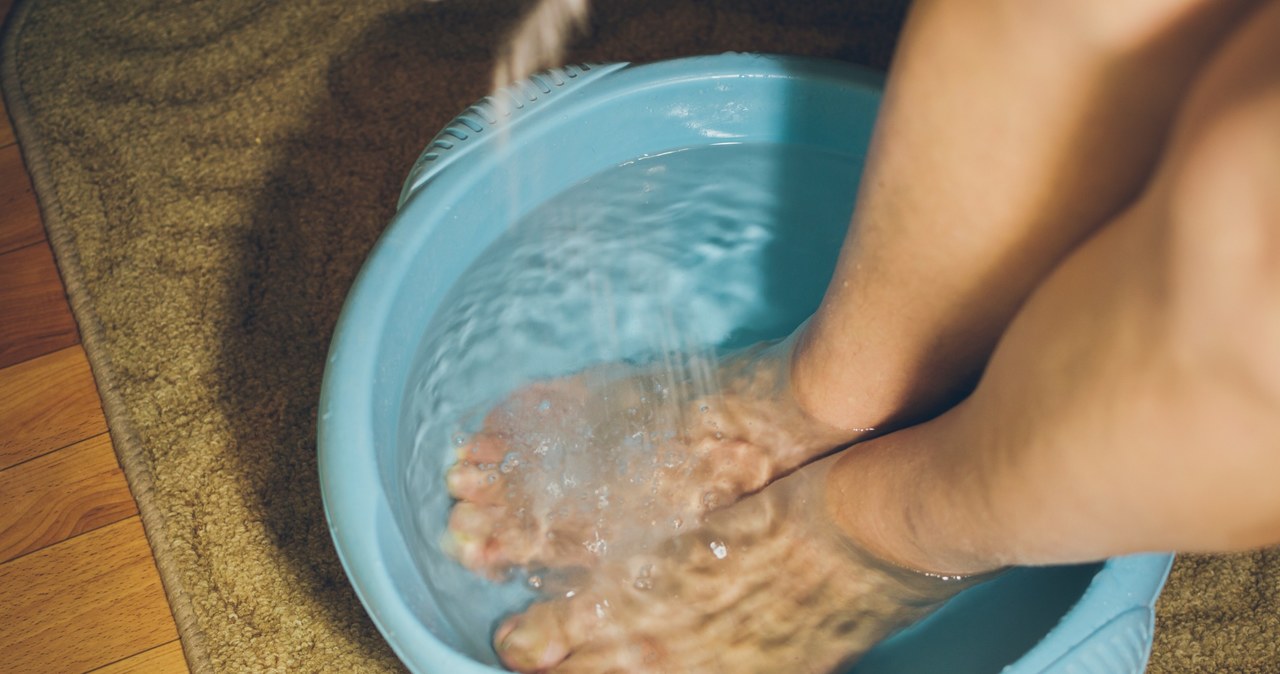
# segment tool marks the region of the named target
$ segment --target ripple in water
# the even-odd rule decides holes
[[[670,379],[700,381],[694,369],[710,370],[715,351],[786,335],[815,310],[834,266],[852,206],[857,167],[852,157],[809,147],[739,144],[690,149],[645,158],[601,173],[548,201],[493,242],[452,287],[423,340],[410,379],[402,435],[413,447],[399,455],[399,499],[412,521],[402,521],[418,567],[427,579],[440,614],[426,619],[446,642],[483,661],[495,662],[488,639],[496,620],[531,600],[530,584],[541,585],[542,579],[516,578],[500,585],[481,580],[445,557],[438,547],[451,503],[443,487],[443,473],[453,461],[457,439],[477,430],[485,412],[521,386],[609,362],[653,363],[683,370]],[[611,454],[590,466],[554,464],[554,458],[574,448],[539,445],[538,456],[549,456],[546,493],[557,498],[580,492],[608,501],[591,483],[604,469],[630,470],[636,455],[653,450],[654,443],[617,441]],[[664,414],[650,414],[619,426],[627,430],[618,437],[662,432]],[[522,465],[506,465],[505,471],[523,471]]]

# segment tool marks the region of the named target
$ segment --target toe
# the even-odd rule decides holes
[[[504,665],[517,672],[542,672],[557,666],[572,652],[576,636],[573,617],[574,600],[558,600],[534,604],[526,612],[507,619],[496,631],[494,639],[495,648]]]
[[[473,436],[468,443],[457,449],[457,456],[460,462],[474,464],[482,466],[495,466],[502,461],[504,456],[509,450],[508,444],[503,436],[495,432],[481,431]]]
[[[451,512],[447,531],[442,543],[445,552],[467,568],[490,575],[506,566],[496,535],[498,526],[506,512],[505,508],[480,505],[465,501],[456,504]]]
[[[459,462],[450,468],[446,476],[446,483],[449,493],[458,499],[484,505],[498,505],[502,503],[502,496],[506,487],[505,481],[499,471],[494,469],[482,469],[476,464],[468,462]]]

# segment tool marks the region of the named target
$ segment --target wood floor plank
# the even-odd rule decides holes
[[[79,673],[117,661],[177,639],[177,632],[138,518],[133,517],[79,536],[0,565],[0,644],[5,644],[4,667],[11,672],[56,672]]]
[[[11,123],[6,110],[4,99],[0,95],[0,147],[14,143],[14,135],[11,127]],[[13,0],[0,0],[0,26],[2,26],[13,4]]]
[[[23,463],[0,472],[0,563],[137,514],[137,509],[118,462],[108,434],[103,434]]]
[[[0,147],[4,147],[15,143],[15,137],[3,98],[4,97],[0,97]],[[0,0],[0,23],[3,23],[3,18],[7,13],[11,0]]]
[[[106,432],[106,424],[87,360],[81,347],[77,345],[45,356],[0,370],[0,470]]]
[[[41,241],[45,236],[34,192],[17,145],[0,148],[0,255]]]
[[[47,242],[42,242],[0,255],[0,368],[25,361],[76,344],[79,340],[79,335],[67,301],[64,289]]]
[[[173,641],[99,669],[93,670],[91,674],[185,674],[189,673],[179,641]]]

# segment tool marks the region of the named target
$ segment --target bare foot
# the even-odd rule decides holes
[[[595,368],[572,377],[528,386],[494,409],[486,418],[482,429],[458,450],[458,460],[446,476],[450,492],[458,499],[450,518],[445,548],[467,568],[497,579],[514,566],[557,568],[595,565],[606,552],[624,556],[697,526],[707,512],[730,504],[813,459],[855,439],[859,432],[836,430],[812,419],[793,401],[788,380],[790,341],[754,346],[721,361],[699,356],[645,366],[613,365]]]
[[[895,630],[924,616],[948,597],[974,582],[923,575],[878,562],[856,548],[830,521],[822,502],[830,460],[814,463],[730,507],[708,514],[702,527],[668,539],[651,554],[611,558],[596,568],[585,586],[538,604],[504,622],[495,633],[495,646],[502,662],[517,672],[666,672],[825,672],[849,663]]]

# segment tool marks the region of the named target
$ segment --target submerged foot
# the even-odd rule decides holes
[[[822,500],[828,460],[806,467],[730,507],[708,515],[700,528],[670,538],[650,553],[604,561],[582,587],[540,603],[502,623],[493,640],[502,662],[515,671],[566,674],[581,672],[825,672],[851,662],[896,629],[918,619],[972,582],[926,576],[878,562],[856,548],[827,518]]]
[[[854,439],[859,433],[836,430],[812,419],[794,402],[789,389],[789,342],[753,347],[719,362],[699,356],[645,366],[614,365],[595,368],[575,376],[525,387],[492,411],[478,432],[458,449],[458,459],[447,475],[448,489],[458,501],[451,514],[445,548],[465,566],[488,577],[500,578],[512,567],[540,568],[591,567],[610,552],[623,557],[697,526],[707,513],[764,487],[772,480]]]

